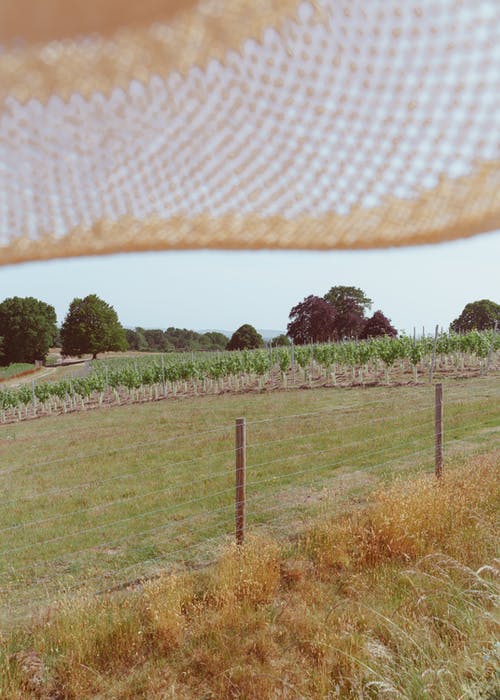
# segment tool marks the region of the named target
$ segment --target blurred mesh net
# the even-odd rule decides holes
[[[0,12],[0,263],[109,252],[189,248],[364,248],[444,241],[500,228],[500,2],[496,0],[283,0],[80,0],[3,0]]]

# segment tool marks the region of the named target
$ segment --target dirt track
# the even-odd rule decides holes
[[[34,380],[38,381],[39,379],[51,377],[57,368],[41,367],[38,370],[32,371],[8,379],[1,382],[0,388],[14,388],[25,384],[30,383]]]
[[[37,370],[22,374],[0,382],[0,388],[15,388],[26,384],[30,384],[34,379],[36,382],[43,381],[57,381],[65,378],[69,376],[84,376],[89,372],[90,364],[89,360],[84,360],[79,363],[45,367],[41,367]]]

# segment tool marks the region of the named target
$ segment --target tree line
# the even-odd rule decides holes
[[[192,330],[169,327],[164,331],[160,329],[145,329],[137,326],[134,330],[127,328],[125,332],[129,350],[139,351],[166,352],[199,351],[210,351],[225,350],[228,343],[228,338],[225,334],[215,331],[200,333]]]
[[[166,330],[137,328],[129,330],[123,328],[113,307],[93,293],[82,299],[74,298],[62,325],[58,330],[56,313],[53,306],[32,297],[11,297],[0,303],[0,366],[18,362],[32,363],[38,360],[45,360],[51,347],[58,343],[63,356],[80,356],[90,353],[94,359],[101,352],[130,350],[164,352],[190,350],[228,350],[263,347],[265,341],[251,324],[244,324],[228,339],[224,334],[217,332],[198,333],[194,331],[170,327]],[[287,345],[292,341],[297,345],[356,338],[363,339],[381,336],[397,336],[397,331],[380,309],[370,316],[366,314],[372,305],[372,300],[358,287],[335,286],[323,297],[310,295],[291,309],[286,333],[271,340],[273,345]],[[449,325],[452,332],[463,333],[473,330],[488,330],[500,321],[500,305],[490,300],[480,300],[466,305],[460,315]]]

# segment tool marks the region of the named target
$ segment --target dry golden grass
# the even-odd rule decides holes
[[[63,601],[29,629],[0,641],[1,697],[13,699],[145,698],[212,699],[322,698],[495,699],[500,689],[498,675],[499,649],[495,642],[499,568],[497,554],[500,455],[498,451],[447,471],[439,484],[430,476],[399,482],[376,494],[365,507],[339,519],[322,519],[295,542],[279,544],[261,537],[250,537],[244,547],[229,547],[213,568],[161,577],[134,590],[102,597]]]
[[[448,471],[440,482],[429,474],[410,480],[400,478],[391,486],[374,494],[369,508],[349,518],[334,522],[323,522],[309,532],[307,538],[307,550],[319,567],[340,568],[356,564],[363,566],[396,559],[404,562],[438,551],[454,556],[471,565],[479,565],[495,543],[491,541],[495,534],[494,522],[498,514],[498,492],[495,468],[498,464],[498,453],[484,457],[478,457],[464,469]]]

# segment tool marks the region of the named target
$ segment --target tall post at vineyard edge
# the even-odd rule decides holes
[[[236,421],[236,478],[235,509],[236,541],[237,545],[241,545],[244,541],[245,525],[246,467],[246,423],[245,418],[238,418]]]
[[[435,474],[438,479],[442,477],[443,461],[443,390],[441,382],[435,385]]]

